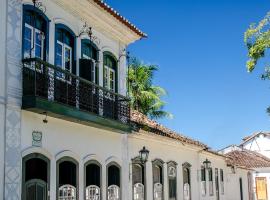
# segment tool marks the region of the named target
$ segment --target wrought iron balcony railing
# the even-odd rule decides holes
[[[49,101],[66,105],[85,112],[90,112],[105,118],[116,120],[125,124],[129,124],[130,120],[130,106],[129,99],[119,94],[110,91],[102,87],[55,66],[36,58],[23,59],[23,96],[32,96],[41,98]]]

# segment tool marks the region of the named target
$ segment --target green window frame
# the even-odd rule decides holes
[[[118,91],[118,61],[114,55],[110,52],[104,52],[103,55],[103,86],[107,89],[113,92],[117,93]]]

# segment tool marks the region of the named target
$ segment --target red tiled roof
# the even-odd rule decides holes
[[[199,141],[191,139],[192,138],[187,137],[175,132],[164,126],[160,124],[153,120],[150,120],[148,117],[137,111],[133,110],[132,112],[131,110],[131,122],[136,125],[138,129],[142,129],[158,135],[165,136],[165,137],[174,139],[180,141],[184,143],[195,145],[204,148],[205,150],[209,150],[208,149],[207,145],[204,144]]]
[[[147,34],[144,33],[135,26],[135,25],[128,21],[128,20],[115,10],[103,1],[101,0],[93,0],[94,2],[110,14],[114,17],[119,21],[129,28],[134,32],[137,34],[141,37],[147,37]]]
[[[225,156],[228,157],[227,162],[227,164],[232,165],[240,166],[252,169],[257,168],[263,168],[270,167],[270,159],[256,152],[243,149],[244,150],[238,150],[227,153]]]

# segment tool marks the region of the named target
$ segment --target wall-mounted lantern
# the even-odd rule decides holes
[[[211,163],[207,158],[203,163],[204,168],[206,169],[210,169],[211,167]]]
[[[149,149],[148,151],[145,147],[145,145],[142,150],[139,151],[140,160],[142,164],[145,164],[147,162],[149,154]]]

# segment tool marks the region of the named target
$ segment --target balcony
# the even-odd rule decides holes
[[[45,113],[50,116],[74,122],[101,128],[118,130],[123,131],[130,131],[130,103],[128,98],[110,91],[102,87],[48,63],[36,58],[23,59],[23,90],[22,109],[23,109],[38,113]]]

